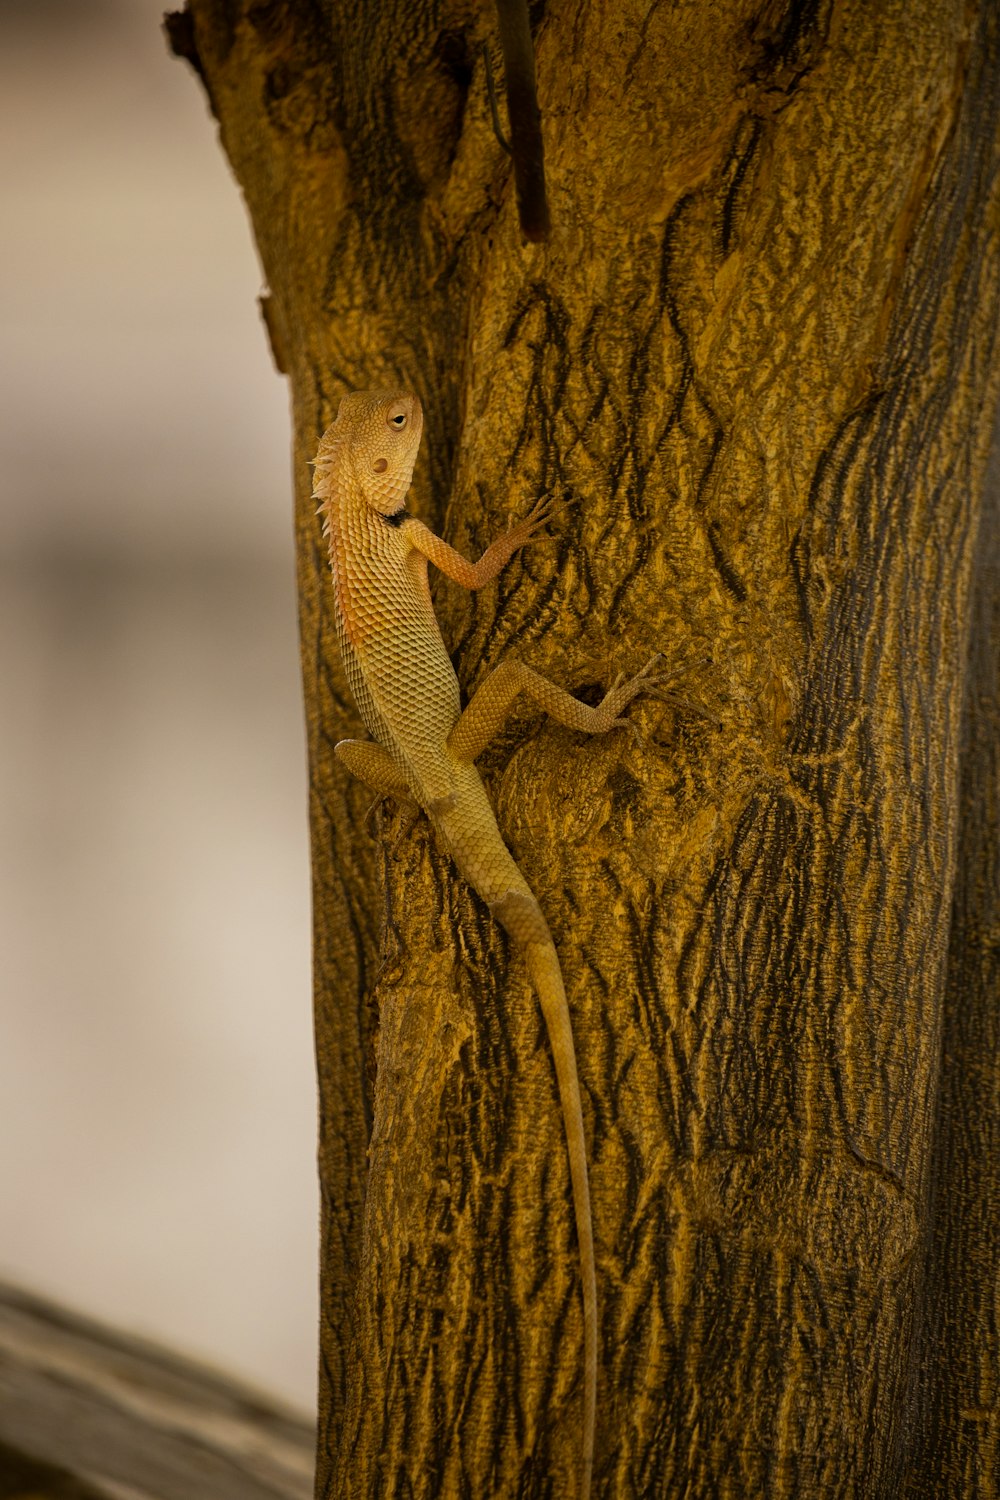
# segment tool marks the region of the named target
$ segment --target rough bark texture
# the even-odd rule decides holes
[[[973,605],[960,767],[956,868],[941,1021],[942,1033],[927,1226],[930,1236],[924,1292],[922,1348],[907,1496],[928,1500],[941,1496],[995,1496],[1000,1493],[1000,940],[1000,469],[1000,431],[996,433],[985,507],[974,557]]]
[[[496,44],[490,10],[468,0],[194,0],[176,40],[199,66],[251,216],[270,290],[266,324],[293,393],[304,667],[312,774],[324,1223],[320,1495],[571,1495],[580,1413],[580,1311],[568,1183],[551,1064],[526,976],[427,835],[389,807],[366,836],[367,795],[334,765],[333,741],[360,730],[335,651],[326,565],[305,466],[344,389],[402,382],[422,396],[427,436],[412,509],[471,554],[546,489],[577,496],[552,545],[523,553],[488,598],[437,588],[438,613],[465,690],[510,651],[585,696],[659,647],[683,671],[682,702],[637,707],[645,738],[589,743],[529,715],[484,762],[502,827],[555,932],[573,1008],[590,1135],[602,1326],[595,1493],[705,1497],[997,1495],[999,1385],[996,688],[986,644],[996,539],[979,521],[997,372],[1000,38],[993,0],[552,1],[532,7],[553,231],[544,247],[520,242],[508,161],[492,134],[479,43]]]

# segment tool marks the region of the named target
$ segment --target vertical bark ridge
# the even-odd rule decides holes
[[[1000,892],[996,831],[1000,823],[1000,589],[996,586],[1000,549],[1000,431],[995,437],[987,504],[976,540],[968,674],[963,719],[957,860],[943,1010],[935,1137],[931,1165],[925,1272],[921,1289],[922,1333],[900,1493],[924,1500],[947,1493],[977,1500],[996,1495],[1000,1462],[1000,1328],[997,1311],[1000,1282],[1000,1110],[1000,1032],[997,1008],[1000,980],[996,926]]]

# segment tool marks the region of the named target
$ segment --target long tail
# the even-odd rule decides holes
[[[431,810],[432,820],[466,879],[478,891],[524,956],[540,1004],[554,1061],[568,1155],[582,1278],[584,1337],[584,1411],[580,1500],[589,1500],[594,1456],[598,1346],[597,1296],[593,1226],[582,1105],[569,1008],[556,949],[538,902],[503,842],[484,789],[473,766],[465,767],[459,795],[451,805]]]
[[[589,1500],[593,1465],[596,1404],[597,1356],[597,1307],[595,1257],[586,1147],[579,1081],[569,1011],[556,949],[550,938],[546,941],[529,941],[524,949],[527,966],[542,1009],[554,1060],[566,1136],[581,1266],[584,1322],[584,1417],[582,1455],[581,1498]]]

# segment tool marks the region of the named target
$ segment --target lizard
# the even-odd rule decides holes
[[[348,683],[372,740],[342,739],[334,748],[340,763],[377,793],[417,803],[427,816],[440,843],[521,952],[542,1011],[553,1058],[567,1148],[581,1271],[584,1336],[584,1409],[580,1495],[588,1500],[593,1465],[598,1349],[596,1270],[585,1129],[570,1014],[557,951],[541,908],[504,842],[475,761],[504,724],[517,698],[526,694],[562,726],[594,734],[629,725],[621,712],[641,692],[655,689],[660,679],[653,672],[659,652],[631,679],[620,674],[597,707],[589,706],[518,660],[506,660],[488,674],[463,712],[458,681],[438,626],[429,590],[428,563],[465,588],[478,589],[496,577],[515,552],[544,532],[556,509],[552,499],[543,498],[473,563],[404,508],[424,423],[419,397],[404,390],[375,390],[344,395],[335,422],[323,433],[314,463],[314,498],[318,499],[333,573],[336,631]]]

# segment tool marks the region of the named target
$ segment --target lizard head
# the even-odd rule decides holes
[[[369,506],[386,516],[403,508],[422,433],[422,409],[418,397],[405,391],[381,390],[350,393],[342,398],[335,423],[323,435],[315,462],[315,496],[328,502],[338,489],[361,494]]]

